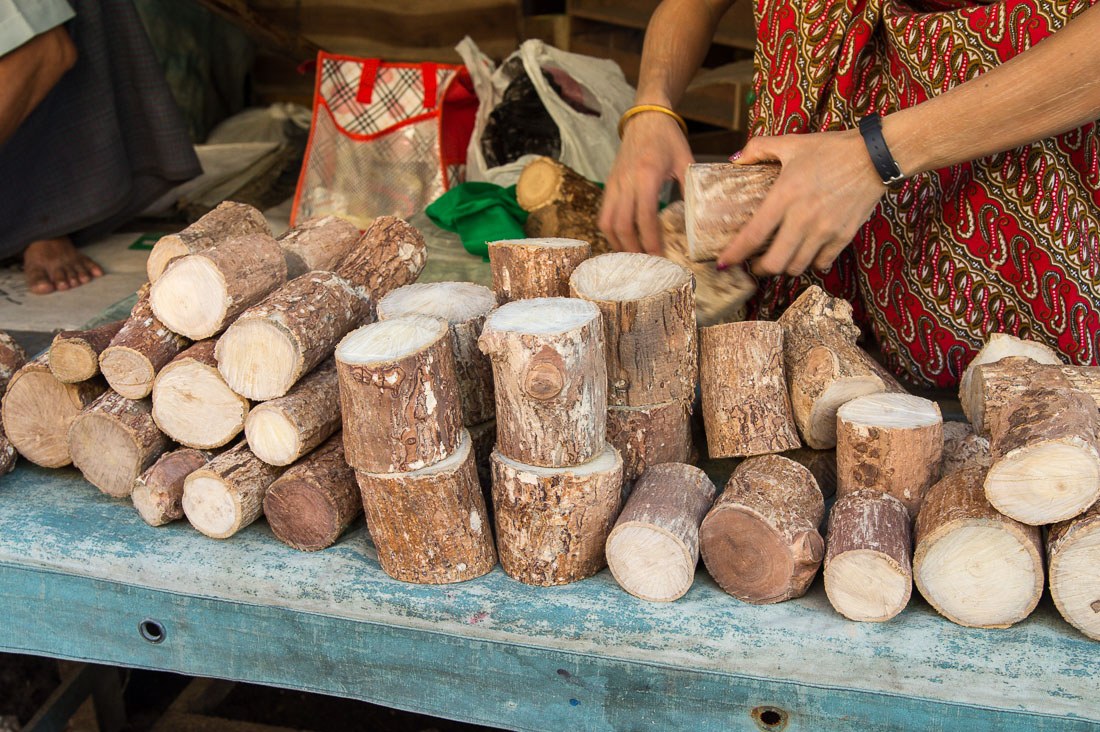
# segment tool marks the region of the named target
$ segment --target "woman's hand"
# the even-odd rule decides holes
[[[742,164],[776,161],[782,162],[782,171],[775,184],[753,217],[719,256],[717,266],[721,269],[752,257],[775,235],[766,252],[753,262],[751,270],[759,275],[801,275],[807,268],[827,269],[850,242],[861,225],[867,220],[886,189],[874,167],[858,130],[752,138],[735,162]]]

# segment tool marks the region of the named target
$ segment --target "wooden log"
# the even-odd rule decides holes
[[[162,368],[155,380],[152,391],[152,415],[158,427],[171,438],[185,446],[200,449],[210,449],[226,445],[244,430],[245,419],[251,407],[249,400],[234,392],[225,382],[218,370],[214,354],[216,341],[212,338],[195,343]]]
[[[823,576],[826,594],[835,610],[851,620],[867,622],[882,622],[895,617],[908,603],[912,589],[911,551],[912,547],[911,522],[907,507],[891,495],[871,490],[863,490],[848,494],[838,499],[830,511]]]
[[[591,255],[591,245],[585,241],[563,238],[531,238],[518,240],[504,240],[488,243],[492,285],[501,304],[517,300],[534,298],[565,297],[569,296],[569,278],[577,266]]]
[[[496,420],[490,420],[484,423],[466,427],[471,436],[472,446],[479,480],[487,499],[487,507],[491,512],[491,455],[496,445]]]
[[[259,458],[270,464],[280,466],[289,465],[311,451],[340,429],[341,421],[338,380],[335,361],[330,358],[296,384],[286,395],[257,405],[248,415],[244,425],[245,434],[250,448]]]
[[[171,442],[157,427],[151,415],[152,406],[149,400],[130,400],[108,389],[74,419],[69,431],[69,449],[74,467],[78,468],[86,479],[107,495],[118,498],[130,497],[135,482],[149,466],[169,448]]]
[[[410,284],[391,291],[377,305],[377,315],[380,321],[408,315],[424,315],[445,319],[450,325],[457,377],[457,386],[465,425],[478,425],[493,419],[495,402],[491,361],[479,350],[477,342],[487,317],[497,306],[496,294],[488,288],[470,283],[452,282]]]
[[[263,511],[274,534],[283,542],[296,549],[304,551],[316,551],[332,545],[344,531],[362,512],[362,503],[354,472],[345,462],[341,435],[334,435],[289,469],[271,484],[263,500]]]
[[[426,245],[422,235],[411,224],[392,216],[382,216],[375,219],[361,238],[359,246],[346,256],[334,271],[348,283],[366,292],[372,304],[377,304],[389,291],[416,281],[426,264]]]
[[[396,473],[417,470],[439,462],[456,451],[461,434],[461,419],[449,325],[441,319],[424,316],[407,316],[367,325],[347,335],[337,347],[335,356],[347,462],[358,470],[373,473]]]
[[[18,453],[13,445],[7,437],[1,425],[0,426],[0,476],[5,475],[13,470],[18,458]]]
[[[976,434],[970,424],[961,422],[943,422],[944,441],[943,454],[940,471],[940,475],[945,477],[963,468],[975,465],[988,469],[992,462],[989,439]]]
[[[165,236],[158,240],[149,255],[146,266],[149,282],[155,282],[173,259],[203,251],[232,238],[254,234],[271,234],[270,229],[262,213],[248,204],[227,201],[221,204],[178,233]]]
[[[609,407],[607,418],[607,441],[620,452],[624,466],[624,490],[628,495],[635,481],[649,468],[664,463],[684,463],[690,460],[692,449],[691,422],[691,403],[674,401],[646,407]]]
[[[314,217],[297,223],[277,239],[286,260],[287,279],[291,280],[311,271],[332,271],[360,242],[360,230],[349,221],[338,216],[329,215],[321,217]]]
[[[611,247],[597,224],[603,193],[601,188],[561,163],[549,157],[541,157],[535,159],[524,168],[517,183],[516,191],[518,204],[530,213],[524,226],[528,237],[543,238],[569,238],[589,242],[595,255],[610,252]]]
[[[187,447],[164,453],[135,481],[131,495],[131,500],[142,519],[151,526],[161,526],[184,517],[182,502],[185,480],[190,474],[206,465],[215,456],[211,452]]]
[[[58,380],[64,383],[75,383],[92,378],[100,373],[99,359],[101,354],[109,345],[119,331],[127,323],[125,319],[87,330],[67,330],[59,332],[54,338],[50,347],[50,369]]]
[[[598,209],[594,211],[571,208],[563,204],[553,204],[544,206],[529,214],[524,224],[524,232],[528,237],[538,239],[564,238],[588,242],[594,255],[609,253],[614,251],[598,225]]]
[[[792,414],[784,366],[784,330],[778,323],[766,321],[746,321],[702,328],[700,335],[702,410],[710,458],[756,455],[781,452],[801,446]]]
[[[837,493],[838,499],[861,490],[873,490],[891,495],[905,504],[912,518],[916,517],[926,491],[939,479],[944,439],[941,411],[935,402],[907,394],[886,393],[863,396],[846,403],[837,412]]]
[[[953,622],[970,627],[1005,628],[1028,616],[1036,606],[1042,593],[1044,578],[1039,529],[1016,521],[998,512],[987,500],[982,487],[986,470],[979,466],[970,466],[943,478],[928,491],[915,525],[914,580],[923,597],[939,612]]]
[[[157,372],[191,344],[190,340],[172,331],[154,315],[150,300],[150,287],[147,283],[138,291],[138,299],[133,307],[129,318],[99,356],[99,369],[110,385],[118,394],[130,399],[142,399],[150,395]]]
[[[498,549],[502,567],[509,576],[524,583],[545,586],[564,584],[592,576],[606,566],[605,543],[621,508],[622,459],[614,448],[606,444],[601,452],[586,463],[572,467],[546,468],[522,463],[504,456],[498,448],[492,455],[493,486],[492,490]]]
[[[1031,359],[1040,364],[1062,365],[1062,361],[1056,352],[1044,344],[1034,341],[1021,339],[1010,334],[996,333],[990,335],[983,347],[970,362],[961,376],[959,390],[959,400],[964,414],[971,423],[977,425],[982,424],[984,420],[984,400],[980,381],[974,378],[977,368],[985,364],[994,363],[1006,357],[1022,357]]]
[[[71,462],[68,439],[69,429],[73,421],[80,412],[105,392],[106,384],[99,378],[73,384],[63,384],[53,375],[48,366],[48,352],[45,352],[18,370],[9,382],[0,407],[6,437],[22,456],[40,466],[50,468],[63,467]]]
[[[702,470],[687,464],[672,462],[652,466],[642,474],[608,538],[606,545],[607,562],[616,581],[630,594],[648,601],[672,601],[684,595],[692,584],[699,557],[699,526],[715,499],[716,487]]]
[[[726,163],[691,164],[687,170],[685,184],[685,212],[689,254],[692,260],[701,262],[716,259],[753,216],[779,175],[781,167],[775,164],[745,165]]]
[[[0,329],[0,396],[4,393],[8,384],[14,376],[27,362],[26,355],[23,348],[7,333]]]
[[[412,472],[382,474],[356,471],[368,525],[383,571],[401,581],[425,584],[437,584],[463,581],[487,574],[496,564],[496,555],[483,494],[478,483],[470,436],[462,428],[456,451],[442,461]]]
[[[492,360],[496,395],[497,449],[504,455],[521,463],[544,467],[562,467],[586,463],[605,449],[607,409],[606,393],[607,381],[600,310],[592,302],[563,298],[536,298],[512,302],[497,308],[487,319],[478,345]]]
[[[735,470],[725,488],[702,522],[700,531],[701,551],[705,566],[722,589],[740,600],[755,604],[769,604],[803,596],[817,572],[824,555],[824,542],[817,530],[824,516],[824,501],[811,473],[798,463],[777,455],[765,455],[744,460]]]
[[[150,300],[155,316],[173,331],[194,340],[209,338],[221,332],[247,308],[259,302],[286,281],[286,263],[281,249],[274,239],[264,234],[253,234],[227,240],[209,249],[182,257],[171,263],[151,287]]]
[[[1078,389],[1089,395],[1100,409],[1100,366],[1073,366],[1036,363],[1032,358],[1006,357],[994,363],[984,364],[975,368],[973,380],[982,394],[982,408],[970,417],[978,434],[989,434],[992,424],[996,419],[996,413],[1014,404],[1026,392],[1035,388],[1069,388]]]
[[[1046,546],[1049,571],[1049,584],[1054,603],[1064,619],[1091,639],[1100,641],[1100,572],[1096,571],[1100,564],[1100,501],[1078,517],[1051,526],[1048,532]]]
[[[835,450],[816,450],[808,448],[799,448],[783,453],[783,456],[795,461],[807,468],[814,477],[824,498],[828,499],[836,493],[837,483],[837,463]]]
[[[615,406],[646,406],[669,401],[692,401],[698,377],[697,343],[694,296],[694,279],[688,270],[666,259],[643,254],[619,252],[593,258],[579,264],[569,279],[570,295],[593,302],[601,311],[604,326],[608,381],[608,404]]]
[[[1076,389],[1037,389],[1023,393],[1013,404],[996,413],[992,425],[991,446],[992,462],[984,483],[986,497],[997,510],[1022,523],[1039,526],[1069,519],[1083,512],[1100,498],[1100,414],[1090,396]]]
[[[263,500],[268,488],[283,472],[285,468],[267,465],[249,450],[246,442],[242,439],[238,444],[218,455],[205,466],[186,476],[181,504],[187,519],[200,532],[212,538],[222,539],[230,537],[259,518],[263,511]]]

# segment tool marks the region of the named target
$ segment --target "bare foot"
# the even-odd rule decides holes
[[[28,245],[23,254],[24,270],[32,293],[43,294],[77,287],[103,275],[102,269],[93,261],[79,252],[68,237],[40,240]]]

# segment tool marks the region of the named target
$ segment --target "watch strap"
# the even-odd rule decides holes
[[[868,151],[871,160],[884,185],[891,185],[904,181],[906,177],[902,172],[887,145],[881,131],[881,119],[879,115],[872,113],[862,118],[859,122],[859,129]]]

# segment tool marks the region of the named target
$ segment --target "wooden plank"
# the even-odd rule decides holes
[[[659,0],[568,0],[567,13],[571,16],[641,29],[645,29],[653,12],[659,4]],[[747,0],[738,0],[721,19],[715,33],[714,42],[719,44],[741,49],[754,50],[756,42],[756,34],[751,2]]]

